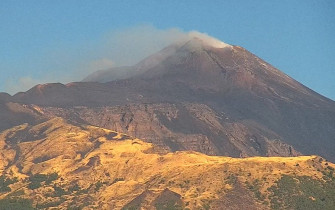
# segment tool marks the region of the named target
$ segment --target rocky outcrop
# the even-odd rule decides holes
[[[166,151],[191,150],[201,152],[210,155],[219,155],[237,157],[260,156],[296,156],[300,154],[290,145],[284,143],[279,135],[269,131],[263,130],[261,126],[253,125],[246,125],[233,120],[226,114],[216,112],[206,105],[202,104],[188,104],[149,104],[94,108],[80,107],[70,108],[41,108],[45,114],[51,117],[58,116],[75,121],[88,123],[97,126],[102,127],[120,132],[143,139],[165,149]]]

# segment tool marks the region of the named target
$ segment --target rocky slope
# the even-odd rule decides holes
[[[169,153],[154,145],[113,131],[93,126],[72,123],[60,118],[55,118],[43,123],[35,125],[25,124],[3,131],[0,136],[0,209],[53,209],[91,209],[95,208],[104,209],[241,209],[297,208],[312,207],[308,209],[331,209],[334,205],[335,178],[333,173],[335,165],[318,156],[280,157],[266,157],[240,158],[209,156],[200,153],[188,151]]]
[[[43,116],[38,110],[38,106],[29,106],[22,104],[14,103],[9,101],[1,100],[1,94],[0,97],[0,131],[10,128],[16,125],[19,125],[25,123],[30,123],[32,124],[41,122],[47,120],[48,118],[47,116]],[[36,108],[31,108],[34,107]]]
[[[202,104],[175,104],[166,103],[162,104],[142,104],[112,107],[90,108],[85,107],[65,108],[40,107],[44,115],[52,117],[56,116],[60,116],[66,119],[76,119],[77,121],[88,122],[93,125],[106,128],[131,135],[145,140],[169,151],[186,150],[198,151],[205,154],[212,155],[222,155],[236,157],[259,156],[295,156],[300,154],[291,146],[286,144],[281,141],[281,137],[270,131],[266,130],[257,124],[236,122],[223,113],[218,113],[206,105]]]

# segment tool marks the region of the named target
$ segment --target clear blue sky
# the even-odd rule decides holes
[[[219,0],[215,1],[183,0],[155,1],[143,0],[139,1],[131,0],[76,0],[32,0],[26,1],[0,0],[0,91],[14,92],[27,89],[29,85],[49,80],[66,82],[63,76],[72,71],[81,77],[78,73],[78,68],[85,69],[88,64],[78,60],[99,59],[116,59],[103,54],[107,49],[101,50],[103,42],[110,33],[127,31],[131,33],[128,29],[142,25],[149,25],[155,29],[164,31],[174,27],[184,31],[195,30],[209,34],[227,43],[244,47],[310,88],[330,98],[335,99],[335,0],[309,0]]]

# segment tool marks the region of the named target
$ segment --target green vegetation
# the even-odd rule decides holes
[[[81,210],[90,205],[90,204],[89,200],[85,200],[84,202],[78,201],[75,197],[69,204],[67,208],[67,210]]]
[[[190,184],[190,180],[185,180],[177,185],[181,188],[183,188],[188,187]]]
[[[183,208],[179,205],[177,204],[173,201],[169,201],[165,203],[159,203],[155,204],[156,209],[159,210],[182,210]]]
[[[205,210],[209,210],[210,208],[210,207],[209,203],[206,203],[202,205],[203,209]]]
[[[98,181],[99,182],[95,183],[95,191],[99,191],[102,186],[106,184],[108,184],[108,182],[104,182]]]
[[[0,210],[34,210],[33,206],[32,205],[32,201],[28,199],[20,199],[6,198],[1,200],[0,201]]]
[[[124,178],[115,178],[112,183],[113,184],[120,181],[124,181]]]
[[[62,198],[56,201],[43,203],[41,204],[37,204],[36,207],[38,209],[46,209],[50,207],[57,207],[65,201],[66,200]]]
[[[122,210],[140,210],[140,205],[136,206],[134,206],[122,208]]]
[[[60,197],[67,194],[69,193],[67,192],[62,188],[58,186],[55,185],[53,186],[54,190],[53,197]]]
[[[322,177],[326,180],[331,181],[329,180],[334,180],[335,182],[334,172],[334,168],[330,166],[327,166],[325,170],[322,171],[322,172],[324,176]]]
[[[47,181],[46,179],[46,184],[50,184],[54,181],[58,179],[59,176],[58,175],[55,171],[54,173],[48,174]]]
[[[8,194],[7,197],[12,197],[10,198],[17,197],[24,195],[25,193],[23,189],[21,189],[16,191],[15,191]]]
[[[81,210],[84,208],[81,206],[71,206],[66,209],[68,210]]]
[[[255,196],[258,200],[263,201],[265,198],[266,197],[262,194],[261,194],[260,190],[261,184],[259,180],[257,179],[256,179],[251,183],[246,182],[247,188],[253,192]]]
[[[7,177],[3,175],[1,176],[0,177],[0,193],[6,192],[10,192],[11,191],[11,187],[10,189],[9,185],[17,182],[17,178],[12,178],[14,179],[7,178]]]
[[[232,174],[229,175],[229,176],[225,178],[226,182],[231,185],[232,185],[236,184],[237,180],[238,180],[236,175]]]
[[[72,194],[74,192],[79,192],[81,189],[79,185],[78,184],[74,184],[74,185],[69,187],[68,191]]]
[[[311,177],[305,176],[295,176],[283,175],[281,179],[277,181],[276,185],[273,186],[268,189],[270,193],[269,198],[271,202],[271,207],[274,209],[296,209],[307,210],[311,209],[316,210],[328,210],[334,209],[335,203],[335,183],[334,179],[328,177],[325,181],[312,179]]]
[[[29,189],[36,189],[42,186],[42,184],[44,181],[46,185],[50,184],[54,181],[58,179],[58,174],[56,173],[52,173],[50,174],[36,174],[29,177],[29,180],[30,182],[28,186]]]

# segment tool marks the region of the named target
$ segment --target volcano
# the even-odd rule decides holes
[[[62,117],[74,122],[94,125],[124,133],[155,144],[163,151],[192,150],[211,155],[220,155],[236,157],[261,156],[289,156],[317,154],[335,162],[335,102],[319,94],[299,83],[260,58],[241,47],[226,44],[213,38],[191,37],[190,39],[175,43],[152,55],[135,65],[97,72],[80,81],[64,85],[59,83],[38,85],[23,93],[19,93],[11,97],[6,96],[3,103],[14,103],[31,110],[39,121],[43,118]]]

